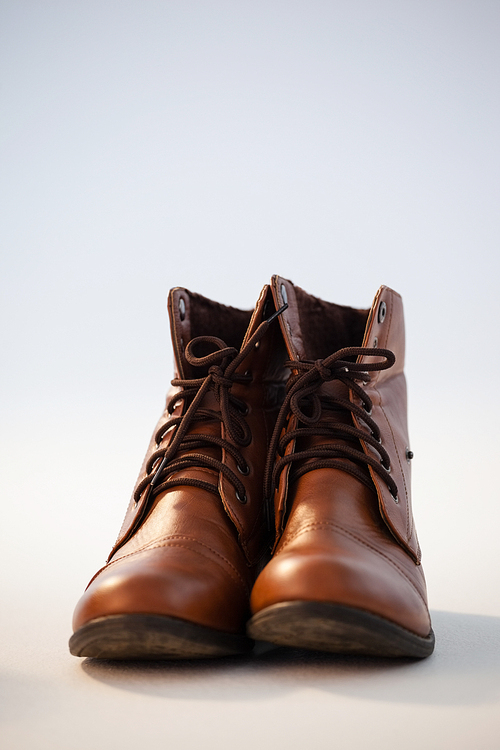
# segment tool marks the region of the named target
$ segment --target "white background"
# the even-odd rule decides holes
[[[147,0],[4,0],[0,3],[2,404],[0,458],[2,469],[2,732],[8,748],[162,747],[279,748],[500,748],[500,550],[498,388],[499,247],[500,5],[493,0],[295,0],[285,1]],[[184,286],[224,303],[250,309],[273,272],[284,275],[313,294],[338,303],[368,308],[380,283],[402,293],[406,312],[415,509],[437,639],[436,654],[424,663],[400,665],[293,654],[264,655],[252,661],[197,665],[109,667],[79,661],[66,653],[72,610],[89,578],[103,562],[116,534],[172,372],[164,299],[171,286]]]

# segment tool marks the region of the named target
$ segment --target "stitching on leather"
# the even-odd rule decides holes
[[[247,535],[247,540],[250,542],[256,532],[260,530],[262,526],[262,518],[265,517],[263,502],[261,502],[259,510]],[[269,447],[270,438],[266,415],[263,415],[262,420],[265,436],[266,446]],[[271,329],[272,337],[269,344],[274,345],[275,333],[273,328]],[[249,550],[245,547],[247,551],[249,560],[251,556]],[[263,392],[266,387],[263,386]]]
[[[248,542],[252,539],[255,533],[259,530],[261,525],[260,520],[263,514],[263,505],[262,502],[257,513],[253,524],[249,530],[246,537]]]
[[[222,484],[223,492],[220,493],[224,509],[229,518],[235,526],[241,546],[250,564],[254,559],[250,552],[249,544],[256,530],[257,525],[262,513],[262,507],[258,512],[253,524],[245,534],[245,517],[237,515],[234,508],[226,498],[228,484],[226,479],[222,476]]]
[[[283,508],[280,521],[281,531],[283,529],[287,511],[288,501],[289,485],[291,466],[291,462],[284,467],[284,469],[282,473],[284,485],[283,486]],[[285,428],[285,434],[291,431],[297,427],[296,417],[293,414]],[[296,438],[288,444],[290,447],[289,454],[295,452],[296,442]]]
[[[117,537],[113,545],[112,550],[122,545],[136,522],[137,516],[142,510],[144,502],[134,503],[134,496],[135,490],[140,481],[148,474],[145,470],[147,461],[154,451],[156,446],[155,437],[159,429],[164,427],[173,417],[165,410],[155,426],[151,439],[143,459],[139,473],[124,517]],[[171,442],[172,432],[166,434],[164,439],[167,445]],[[127,525],[126,523],[130,513],[131,516]],[[212,468],[207,470],[213,472]]]
[[[326,521],[324,522],[314,522],[304,527],[288,539],[283,545],[278,552],[275,553],[275,556],[279,554],[293,541],[301,535],[316,528],[327,526],[350,538],[361,545],[369,549],[384,559],[399,572],[399,573],[411,586],[425,605],[427,606],[424,598],[415,585],[400,566],[385,554],[356,535],[346,529],[331,522]]]
[[[391,433],[392,438],[402,477],[406,499],[406,534],[407,542],[409,542],[411,536],[410,529],[410,521],[409,504],[408,491],[402,466],[394,434],[389,420],[382,404],[382,398],[380,392],[374,384],[374,390],[377,391],[380,400],[379,405]],[[385,345],[387,347],[393,318],[394,302],[394,295],[391,293],[389,294],[390,304],[389,320],[386,328]]]
[[[398,451],[395,437],[390,421],[382,404],[382,397],[379,390],[374,386],[374,390],[376,390],[379,395],[380,400],[379,407],[383,414],[392,437],[394,447],[400,469],[403,482],[404,486],[405,496],[407,501],[406,506],[406,531],[407,537],[409,540],[409,501],[408,490],[403,469],[401,462],[400,456]]]
[[[385,344],[387,347],[387,344],[389,337],[393,316],[393,312],[394,302],[392,294],[389,294],[390,302],[390,309],[389,320],[387,326],[385,340]]]
[[[287,318],[286,321],[286,325],[288,329],[290,342],[294,348],[294,352],[295,358],[298,358],[298,349],[294,338],[294,334],[290,323]]]
[[[263,505],[261,502],[258,512],[255,517],[254,521],[246,536],[247,543],[251,541],[256,531],[261,525],[259,520],[263,514]],[[262,416],[262,421],[264,426],[264,430],[266,438],[266,445],[269,445],[268,436],[267,421],[265,417],[266,416]],[[248,555],[250,559],[249,550]]]
[[[194,549],[185,545],[173,543],[172,544],[162,543],[177,539],[194,542],[197,545],[207,549],[223,561],[229,567],[233,570],[237,577],[236,579],[229,571],[226,571],[230,576],[234,580],[242,585],[245,591],[248,591],[248,587],[243,579],[233,564],[218,552],[207,545],[192,537],[180,535],[171,535],[161,538],[137,550],[112,561],[101,570],[105,570],[123,560],[143,552],[158,548],[169,546],[175,546],[187,549],[190,551],[196,552],[208,559],[210,559],[208,556],[203,554],[200,550]]]
[[[249,542],[253,538],[254,534],[260,530],[262,524],[261,524],[260,520],[263,515],[263,505],[262,503],[257,514],[254,522],[249,532],[247,537]]]
[[[135,483],[133,492],[131,497],[117,537],[112,548],[113,549],[125,538],[136,519],[138,512],[142,507],[142,503],[135,506],[134,501],[134,495],[135,489],[144,475],[144,468],[149,455],[152,453],[152,447],[157,429],[159,429],[158,425],[161,421],[164,415],[163,414],[158,423],[153,434],[143,459],[139,473]],[[132,514],[127,525],[126,522],[129,514]]]
[[[406,530],[407,540],[409,541],[411,535],[410,530],[410,507],[409,499],[408,490],[403,469],[394,434],[391,425],[384,408],[380,402],[380,407],[383,413],[390,431],[393,440],[395,451],[400,469],[403,482],[405,495],[406,499]]]

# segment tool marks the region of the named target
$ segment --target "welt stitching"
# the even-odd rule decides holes
[[[406,574],[402,568],[384,553],[366,542],[351,532],[331,522],[315,522],[307,525],[297,532],[287,540],[276,554],[280,554],[284,549],[289,544],[302,534],[317,527],[327,526],[352,539],[361,545],[369,549],[384,559],[399,572],[400,575],[410,584],[424,604],[426,604],[422,595],[411,580]]]

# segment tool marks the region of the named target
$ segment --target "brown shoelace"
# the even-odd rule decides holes
[[[272,499],[282,471],[288,464],[296,463],[290,480],[295,480],[306,473],[319,468],[336,468],[348,473],[373,489],[373,484],[365,467],[370,466],[386,483],[393,497],[397,498],[397,486],[390,474],[390,457],[382,445],[379,427],[371,417],[372,402],[360,383],[370,382],[370,371],[384,370],[393,366],[396,357],[391,350],[377,348],[347,347],[316,361],[288,361],[284,364],[294,372],[287,383],[287,393],[279,413],[271,441],[264,481],[264,495],[267,503],[272,504]],[[333,380],[341,381],[361,399],[361,407],[340,396],[323,395],[316,393],[322,384]],[[316,436],[328,438],[328,442],[285,455],[286,446],[293,440]],[[365,423],[369,431],[335,420],[335,411],[355,415]],[[298,426],[280,437],[290,411],[297,417]],[[348,360],[359,355],[381,357],[384,361],[373,363],[359,363]],[[356,447],[360,440],[372,446],[379,455],[380,459],[368,455]],[[327,422],[321,419],[325,411],[334,415]]]
[[[186,434],[194,422],[219,421],[223,423],[227,436],[237,445],[243,447],[250,445],[252,437],[245,416],[248,412],[247,404],[230,393],[234,383],[250,384],[252,377],[249,373],[239,374],[235,371],[266,332],[272,321],[285,310],[285,306],[262,322],[239,353],[234,347],[227,347],[223,340],[214,336],[200,336],[191,340],[185,348],[185,359],[194,367],[208,367],[208,375],[192,379],[172,379],[171,384],[182,389],[168,400],[167,411],[171,415],[180,400],[189,405],[183,415],[169,420],[161,426],[155,436],[157,448],[150,457],[146,466],[146,475],[135,490],[134,499],[136,504],[147,489],[151,498],[174,486],[196,486],[219,496],[218,486],[207,481],[189,477],[171,477],[173,473],[192,468],[206,468],[222,473],[235,488],[237,500],[242,503],[247,502],[244,484],[234,471],[221,460],[195,450],[217,447],[234,457],[239,473],[245,477],[250,471],[240,452],[231,442],[218,436],[199,433]],[[208,391],[213,391],[221,410],[204,408],[200,405]],[[216,350],[205,356],[197,357],[193,351],[199,345],[213,346]],[[167,446],[160,445],[171,429],[175,433]]]

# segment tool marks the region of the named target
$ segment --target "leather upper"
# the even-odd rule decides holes
[[[206,434],[225,439],[241,453],[249,470],[247,475],[238,474],[245,488],[246,503],[237,499],[234,486],[219,472],[206,467],[186,467],[174,475],[176,479],[198,479],[218,487],[218,495],[197,486],[183,485],[169,488],[153,498],[149,487],[136,499],[132,496],[118,537],[105,567],[95,575],[77,606],[74,617],[75,630],[91,620],[112,614],[143,613],[168,615],[226,632],[242,633],[247,616],[250,590],[256,574],[256,566],[267,545],[261,488],[269,438],[286,375],[283,365],[283,346],[278,321],[273,321],[263,337],[238,367],[252,382],[235,382],[230,391],[248,407],[245,417],[253,438],[248,446],[236,445],[225,432],[223,422],[218,419],[193,421],[188,434]],[[240,334],[238,349],[245,344],[263,320],[270,297],[269,287],[265,287],[252,314],[217,305],[183,289],[173,289],[168,298],[174,349],[176,375],[185,378],[200,377],[184,358],[185,347],[191,338],[209,331],[222,338],[225,334],[221,327],[232,328],[227,338]],[[171,415],[166,409],[157,425],[137,481],[136,488],[146,475],[149,458],[157,448],[155,436],[161,426],[186,412],[186,405],[180,400]],[[213,455],[238,473],[234,456],[214,445],[183,452]],[[201,406],[216,411],[220,408],[213,392],[208,391]],[[176,430],[170,430],[162,440],[162,447],[168,446]]]
[[[364,386],[373,403],[372,417],[380,428],[382,445],[390,456],[391,474],[399,490],[394,498],[384,480],[369,466],[372,481],[364,483],[340,468],[322,468],[309,471],[292,483],[291,463],[284,467],[275,496],[276,542],[273,558],[256,580],[250,604],[254,613],[274,604],[286,601],[322,601],[360,608],[388,619],[424,637],[430,632],[425,583],[411,506],[406,393],[404,370],[404,321],[401,297],[388,287],[381,287],[370,310],[360,311],[333,305],[322,310],[325,341],[330,335],[326,330],[331,320],[340,320],[338,348],[356,346],[391,349],[397,360],[390,369],[370,373],[371,378]],[[288,308],[279,320],[291,360],[314,360],[319,354],[308,345],[308,329],[311,325],[305,310],[314,318],[318,305],[301,290],[285,279],[273,276],[272,287],[276,306],[287,298]],[[339,392],[353,403],[361,403],[353,391],[337,381],[322,384],[320,392],[324,397]],[[284,455],[321,444],[326,438],[312,437],[289,441]],[[342,332],[343,321],[348,320],[359,336],[359,321],[365,321],[363,340],[348,340],[348,327]],[[335,417],[367,430],[362,420],[346,412]],[[291,412],[284,432],[298,429],[297,417]],[[371,446],[362,442],[364,452],[381,458]],[[360,356],[358,362],[370,361],[369,357]],[[319,326],[316,319],[313,324],[315,336]],[[331,414],[321,417],[329,421],[335,418]],[[324,350],[323,357],[334,353]]]

